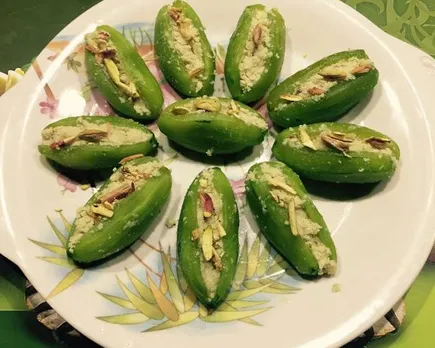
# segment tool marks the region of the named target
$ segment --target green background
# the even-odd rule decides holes
[[[67,24],[87,9],[100,1],[93,0],[43,0],[39,1],[23,0],[2,1],[0,15],[0,41],[2,45],[0,51],[0,71],[4,72],[26,64]],[[345,0],[344,2],[353,7],[387,32],[422,49],[435,57],[435,0]],[[20,271],[11,263],[0,255],[0,347],[14,348],[61,347],[61,345],[55,342],[51,333],[36,321],[35,314],[26,310],[24,292],[25,281]],[[377,348],[435,348],[435,332],[433,325],[435,314],[435,264],[427,263],[406,296],[406,316],[404,324],[398,333],[375,341],[369,345]]]

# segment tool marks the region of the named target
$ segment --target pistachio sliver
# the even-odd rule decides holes
[[[219,100],[218,99],[208,98],[198,98],[194,100],[193,105],[195,108],[211,112],[218,112],[221,108],[221,104]]]
[[[114,215],[114,213],[113,211],[108,209],[104,206],[99,204],[94,204],[91,206],[91,210],[94,214],[110,218]]]
[[[291,198],[289,202],[288,208],[288,212],[289,222],[292,234],[296,236],[300,235],[299,234],[297,225],[296,214],[295,202],[294,199]]]
[[[313,150],[317,150],[317,149],[310,137],[306,130],[306,126],[299,126],[299,134],[301,143],[306,147],[310,148]]]
[[[207,227],[204,231],[202,236],[201,245],[203,253],[203,255],[206,261],[210,261],[213,255],[213,246],[212,248],[213,242],[213,231],[211,227]]]
[[[270,185],[275,187],[283,189],[285,191],[294,195],[296,195],[296,191],[291,187],[284,182],[280,181],[276,179],[270,179],[268,182]]]

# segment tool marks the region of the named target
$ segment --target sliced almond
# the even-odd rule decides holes
[[[108,134],[107,131],[100,130],[96,130],[88,129],[90,130],[85,130],[79,133],[78,137],[79,139],[91,142],[97,142],[101,140],[106,137],[107,137]]]
[[[212,112],[218,112],[221,108],[221,104],[219,100],[218,99],[210,98],[198,98],[200,99],[195,99],[193,103],[194,107],[198,109],[207,111]]]
[[[298,95],[288,94],[281,94],[280,96],[280,100],[281,99],[292,102],[297,102],[303,100],[303,97]]]
[[[390,139],[374,137],[371,137],[365,140],[366,143],[370,144],[373,148],[381,150],[387,147],[388,143],[392,142],[391,141]]]
[[[171,6],[168,10],[168,13],[171,19],[172,19],[176,22],[178,22],[180,17],[180,15],[182,11],[180,8],[172,7]]]
[[[94,204],[91,206],[91,210],[94,214],[110,218],[112,217],[114,213],[113,211],[108,209],[102,205],[98,204]]]
[[[217,225],[217,229],[220,237],[222,238],[227,235],[226,234],[226,233],[221,223],[218,222]]]
[[[307,147],[313,150],[317,150],[316,146],[315,146],[306,130],[306,125],[301,125],[303,126],[299,126],[298,131],[299,129],[299,134],[301,143],[306,147]]]
[[[135,188],[133,183],[124,182],[124,183],[115,189],[101,196],[99,199],[100,202],[107,202],[111,203],[115,200],[118,200],[124,198],[131,193],[134,192]]]
[[[197,68],[193,70],[189,73],[189,77],[193,78],[200,74],[203,70],[204,69],[200,67],[198,68]]]
[[[192,231],[191,235],[191,239],[194,241],[198,239],[199,239],[200,233],[201,232],[197,229],[196,229]]]
[[[193,34],[190,23],[186,22],[187,21],[183,21],[179,23],[179,28],[181,36],[187,41],[189,41],[193,39]]]
[[[354,75],[359,75],[364,74],[370,71],[373,67],[369,64],[364,64],[366,65],[360,65],[353,69],[351,73]]]
[[[328,134],[328,136],[334,139],[341,141],[342,142],[351,143],[355,140],[353,138],[345,137],[347,136],[343,133],[334,131],[330,134]]]
[[[326,143],[329,146],[343,153],[346,157],[351,157],[346,153],[349,149],[350,143],[339,140],[326,134],[322,134],[321,137],[322,141]]]
[[[201,245],[204,257],[206,261],[208,261],[212,258],[213,254],[213,248],[212,243],[213,245],[213,232],[211,227],[207,227],[204,231],[202,236]]]
[[[288,212],[289,222],[292,234],[296,236],[300,235],[299,234],[297,225],[296,212],[295,201],[291,198],[289,202],[288,208]]]
[[[257,24],[254,29],[252,38],[254,43],[255,48],[257,48],[259,45],[261,41],[262,35],[262,30],[260,24]]]
[[[273,178],[269,180],[268,183],[272,186],[283,189],[285,191],[294,195],[297,195],[297,192],[291,187],[284,182],[281,181]]]
[[[347,75],[344,71],[343,71],[334,67],[327,67],[320,71],[319,74],[320,75],[326,79],[331,80],[342,80],[346,79]]]
[[[103,201],[103,206],[108,209],[112,211],[113,211],[114,207],[113,204],[112,204],[107,201],[105,201],[104,203]]]
[[[77,136],[70,136],[72,137],[68,137],[62,140],[56,141],[51,144],[50,143],[50,148],[55,149],[59,149],[68,145],[70,145],[74,143],[77,139]]]
[[[223,267],[222,263],[221,258],[218,253],[216,249],[212,247],[213,263],[215,267],[218,271],[221,271]]]
[[[88,44],[86,44],[85,47],[87,50],[93,53],[94,53],[94,54],[99,52],[98,48],[92,45]]]
[[[317,87],[313,87],[307,90],[307,91],[310,95],[315,96],[321,95],[325,93],[326,92],[322,89]]]
[[[129,161],[131,161],[131,160],[143,157],[145,156],[142,154],[133,154],[135,155],[128,156],[122,159],[122,160],[118,163],[122,165]]]

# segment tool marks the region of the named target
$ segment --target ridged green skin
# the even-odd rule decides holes
[[[320,71],[324,68],[345,59],[353,57],[364,59],[369,59],[364,50],[351,50],[333,54],[313,64],[291,76],[282,82],[272,90],[267,98],[267,106],[269,115],[273,122],[280,126],[285,128],[302,124],[309,124],[323,122],[334,121],[340,118],[373,90],[378,81],[379,74],[377,69],[375,68],[364,74],[357,76],[354,80],[341,81],[326,92],[324,96],[319,100],[309,99],[297,102],[290,103],[280,110],[276,110],[277,106],[285,101],[280,99],[280,95],[288,93],[291,94],[295,93],[297,88],[297,83]]]
[[[183,115],[174,115],[171,111],[175,108],[191,103],[193,99],[186,99],[172,104],[164,110],[158,121],[158,127],[168,138],[186,148],[202,153],[206,153],[211,150],[213,154],[226,154],[235,153],[247,148],[260,144],[263,140],[267,130],[252,125],[248,125],[244,122],[234,116],[216,112],[190,113]],[[235,102],[241,108],[248,109],[260,118],[263,118],[259,113],[245,105]],[[227,98],[219,98],[220,101],[231,101]]]
[[[146,134],[152,134],[150,140],[134,144],[119,145],[115,146],[101,145],[97,142],[84,145],[67,146],[60,149],[52,149],[47,145],[39,145],[38,148],[40,153],[51,160],[65,167],[80,170],[86,170],[110,168],[118,165],[120,160],[128,156],[136,154],[148,154],[154,150],[157,146],[157,142],[153,133],[144,126],[134,121],[115,116],[80,116],[76,117],[69,117],[55,122],[48,125],[44,129],[62,126],[77,126],[78,120],[82,119],[90,123],[97,124],[104,124],[108,123],[114,127],[125,127],[134,128],[139,130]]]
[[[232,35],[228,46],[224,68],[226,83],[233,98],[245,103],[250,103],[260,100],[266,93],[279,76],[283,64],[285,53],[285,38],[286,32],[284,19],[277,9],[271,9],[268,13],[268,17],[271,21],[270,32],[270,42],[269,49],[270,55],[266,60],[264,72],[261,76],[249,91],[245,91],[241,88],[240,79],[240,71],[239,66],[245,54],[244,50],[247,42],[253,17],[256,12],[266,10],[265,6],[261,5],[250,5],[245,8],[238,22],[236,29]]]
[[[393,175],[400,157],[400,151],[398,146],[392,139],[385,135],[369,128],[345,123],[323,123],[319,124],[308,125],[306,130],[311,139],[316,138],[321,132],[320,128],[325,126],[332,131],[339,132],[346,134],[354,134],[361,139],[367,139],[371,137],[386,138],[392,141],[387,144],[387,148],[391,149],[392,155],[385,154],[380,152],[349,152],[350,158],[335,149],[319,150],[315,151],[307,147],[297,148],[283,144],[283,141],[290,136],[298,136],[298,127],[290,128],[281,132],[277,137],[272,150],[275,157],[290,167],[301,176],[315,180],[340,183],[373,183],[388,179]]]
[[[293,234],[288,223],[288,210],[282,207],[274,200],[270,194],[271,187],[266,182],[255,179],[251,180],[253,173],[257,178],[262,175],[261,164],[266,163],[280,170],[286,178],[286,182],[296,191],[298,196],[304,199],[303,209],[311,220],[315,222],[321,226],[318,236],[322,243],[331,250],[331,259],[336,261],[337,258],[335,246],[323,217],[310,199],[304,186],[297,174],[280,162],[264,162],[253,165],[248,171],[246,183],[246,197],[250,208],[261,231],[274,248],[301,274],[308,276],[315,276],[319,274],[319,266],[316,259],[301,237]]]
[[[172,34],[171,19],[168,14],[169,4],[160,9],[156,19],[155,28],[155,51],[159,66],[168,82],[181,94],[186,97],[193,97],[205,95],[212,95],[214,91],[215,69],[215,58],[214,53],[208,40],[205,33],[205,29],[199,17],[190,5],[183,1],[177,0],[171,6],[182,9],[182,11],[192,22],[195,28],[198,29],[200,41],[202,46],[204,67],[203,76],[203,87],[198,91],[196,91],[196,86],[193,80],[189,75],[189,72],[178,51],[173,48],[171,44],[173,39]]]
[[[239,218],[237,206],[231,186],[228,180],[221,170],[213,167],[214,175],[213,183],[216,190],[223,200],[222,209],[223,227],[227,234],[222,238],[224,254],[222,257],[222,263],[223,267],[216,290],[215,296],[210,298],[205,284],[201,274],[200,258],[202,254],[202,250],[198,240],[192,241],[192,231],[198,228],[197,215],[197,205],[200,198],[199,191],[200,185],[199,180],[201,172],[195,179],[190,186],[184,199],[178,225],[177,238],[177,258],[187,283],[202,304],[208,308],[213,309],[217,308],[225,299],[230,289],[235,273],[238,257],[239,244],[238,239]]]
[[[137,51],[123,35],[113,28],[107,25],[97,26],[96,31],[102,30],[108,32],[117,52],[116,53],[129,79],[135,83],[138,93],[150,111],[150,115],[141,115],[134,109],[133,104],[110,78],[106,72],[105,67],[97,63],[94,55],[89,50],[85,50],[86,67],[89,75],[103,95],[114,108],[123,114],[132,118],[143,121],[152,120],[156,119],[161,111],[163,104],[163,95],[159,84],[154,77]]]
[[[168,199],[171,190],[172,182],[171,173],[166,167],[162,167],[159,171],[160,175],[152,177],[141,187],[117,203],[114,208],[114,213],[113,217],[102,220],[103,228],[99,229],[97,227],[98,223],[89,231],[80,238],[71,251],[70,248],[70,241],[75,232],[76,228],[75,222],[73,223],[67,246],[68,256],[80,264],[87,264],[102,260],[114,254],[130,245],[138,239],[151,224],[160,212]],[[139,165],[148,162],[156,160],[150,157],[144,157],[127,162],[130,164]],[[90,206],[98,200],[100,191],[97,191],[85,205]],[[128,226],[128,222],[134,220],[139,222],[133,226]],[[109,179],[99,190],[103,189],[110,183]]]

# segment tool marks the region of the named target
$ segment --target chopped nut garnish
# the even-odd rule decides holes
[[[381,150],[387,147],[388,143],[392,142],[391,141],[390,139],[374,137],[373,137],[366,139],[366,143],[370,144],[373,148]]]
[[[177,115],[184,115],[189,113],[190,111],[190,110],[184,107],[175,107],[171,110],[172,114]]]
[[[275,179],[271,179],[267,182],[272,186],[283,189],[285,191],[294,195],[297,195],[297,192],[291,187],[284,182]]]
[[[193,103],[194,107],[198,109],[207,111],[212,112],[218,112],[221,108],[221,104],[219,100],[212,98],[198,98],[200,99],[195,99]]]
[[[372,66],[368,64],[364,64],[366,65],[362,65],[358,66],[354,69],[353,69],[351,73],[354,75],[358,75],[367,73],[368,72],[372,69]]]
[[[289,220],[291,231],[293,235],[298,236],[299,234],[297,224],[296,216],[296,212],[295,201],[292,199],[291,198],[289,204],[288,208],[288,212]]]
[[[128,156],[122,159],[122,160],[118,163],[122,165],[131,160],[143,157],[145,156],[142,154],[133,154],[135,155]]]
[[[98,215],[110,218],[112,217],[114,213],[110,210],[103,206],[98,204],[93,204],[91,207],[91,212],[97,215]]]
[[[346,153],[348,152],[350,143],[348,142],[343,141],[326,134],[322,134],[324,135],[321,135],[321,139],[329,146],[342,152],[346,157],[351,157]]]
[[[90,129],[91,130],[83,130],[83,131],[79,133],[78,137],[79,139],[91,142],[97,142],[104,138],[108,135],[107,131],[98,130],[94,130]]]
[[[280,97],[280,99],[287,100],[285,101],[295,102],[303,100],[303,97],[299,96],[300,95],[285,94],[281,94]]]
[[[122,185],[112,191],[109,192],[101,196],[99,200],[101,202],[107,202],[111,203],[115,200],[118,200],[124,198],[130,194],[131,193],[135,191],[135,188],[134,183],[128,184],[130,183],[124,182]]]
[[[327,67],[318,73],[324,78],[330,80],[342,80],[346,79],[347,76],[345,72],[336,68],[332,67]]]
[[[257,48],[259,45],[261,41],[262,35],[262,30],[260,24],[257,24],[254,29],[253,32],[253,40],[255,48]]]
[[[321,95],[325,93],[326,92],[322,89],[317,87],[313,87],[307,90],[309,94],[314,96],[319,95]]]
[[[172,7],[171,6],[168,10],[169,17],[170,16],[174,21],[178,22],[180,15],[182,11],[180,8]]]
[[[202,237],[201,244],[204,257],[206,261],[208,261],[212,258],[213,254],[213,245],[212,247],[213,241],[213,232],[211,227],[207,227],[204,231]]]
[[[307,147],[313,150],[317,150],[309,135],[306,131],[306,126],[302,126],[304,125],[298,127],[300,138],[301,143],[306,147]]]
[[[181,36],[187,41],[188,41],[192,40],[193,36],[193,33],[190,27],[190,23],[186,22],[183,21],[179,23],[179,28]]]
[[[237,113],[241,110],[239,108],[235,101],[231,99],[230,105],[231,107],[230,114]]]
[[[220,256],[219,255],[215,248],[212,247],[213,261],[214,265],[218,271],[221,271],[223,267]]]
[[[189,73],[189,77],[193,78],[194,77],[195,77],[203,71],[203,68],[199,67],[200,68],[197,68],[193,70]]]
[[[113,211],[114,207],[113,204],[110,203],[106,201],[104,203],[103,201],[103,206],[108,209],[112,211]]]
[[[50,148],[53,149],[59,149],[65,146],[70,145],[76,141],[77,137],[78,136],[71,136],[59,141],[56,141],[51,144],[50,143]]]
[[[349,143],[351,143],[355,140],[351,138],[346,138],[346,135],[343,133],[334,131],[330,134],[328,134],[328,136],[334,139],[344,142]]]
[[[222,237],[226,236],[226,233],[222,225],[220,225],[222,224],[218,222],[217,227],[218,232],[220,237],[222,238]]]
[[[199,239],[200,233],[201,232],[197,229],[196,229],[192,231],[191,235],[191,239],[194,241],[198,239]]]
[[[275,194],[277,193],[275,193],[271,191],[272,192],[270,192],[272,197],[275,201],[279,203],[279,197]]]

